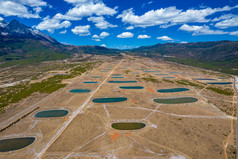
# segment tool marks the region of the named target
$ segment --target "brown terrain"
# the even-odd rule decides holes
[[[54,159],[69,159],[116,158],[120,159],[133,158],[142,158],[201,159],[213,159],[236,158],[236,124],[237,120],[236,113],[237,98],[234,91],[234,95],[225,95],[206,89],[211,84],[205,84],[212,81],[195,80],[195,78],[210,78],[217,79],[215,82],[233,82],[233,78],[223,74],[180,65],[161,61],[154,61],[150,59],[133,57],[126,56],[124,59],[107,61],[98,67],[91,70],[88,74],[84,74],[73,79],[63,81],[69,84],[64,88],[50,95],[36,94],[14,105],[0,115],[0,127],[2,128],[10,124],[13,118],[17,119],[27,112],[28,107],[34,105],[32,108],[38,108],[29,115],[15,124],[0,133],[0,139],[14,138],[19,137],[35,137],[36,139],[31,145],[19,150],[7,152],[0,152],[0,158],[5,159],[26,159],[31,158]],[[174,97],[191,97],[199,99],[195,103],[172,104],[167,104],[155,103],[152,99],[159,98],[171,98]],[[36,118],[34,115],[38,112],[53,109],[65,109],[70,112],[64,117],[48,118]],[[120,130],[112,128],[111,124],[117,122],[138,122],[146,124],[145,128],[134,130]],[[104,98],[106,97],[126,97],[127,101],[110,103],[94,103],[92,100],[96,98]],[[173,93],[159,93],[157,90],[177,87],[188,88],[188,91]],[[73,89],[81,89],[83,88],[92,90],[88,93],[70,93],[69,91]],[[119,86],[143,86],[145,89],[120,89]],[[137,83],[108,83],[112,80],[120,80],[137,81]],[[213,85],[211,86],[222,89],[227,88],[233,90],[233,84],[229,85]],[[184,80],[197,84],[198,86],[187,84],[187,85],[175,82]],[[111,78],[113,74],[120,74],[123,78]],[[82,83],[85,81],[96,81],[99,83],[91,84]],[[92,78],[92,76],[99,76],[102,78]],[[227,79],[218,79],[221,77],[227,77]],[[149,71],[162,71],[160,72],[147,72]],[[168,74],[166,75],[155,75],[157,74]],[[175,77],[173,78],[162,78],[164,77]],[[101,71],[106,69],[106,73]]]

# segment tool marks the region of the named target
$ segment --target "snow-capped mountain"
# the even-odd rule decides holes
[[[56,40],[43,33],[38,30],[35,30],[30,27],[26,26],[25,25],[21,23],[16,20],[13,20],[9,23],[8,24],[5,20],[1,20],[3,21],[0,21],[0,36],[1,38],[8,37],[17,38],[28,39],[32,39],[46,41],[55,44],[60,44]]]

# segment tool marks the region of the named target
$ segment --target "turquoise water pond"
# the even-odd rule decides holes
[[[121,86],[118,88],[125,89],[144,89],[144,87],[140,86]]]
[[[66,110],[45,110],[47,111],[43,111],[36,113],[34,117],[39,118],[45,118],[58,117],[62,117],[67,115],[68,113],[68,111]]]
[[[157,90],[157,92],[162,93],[169,93],[180,92],[187,91],[190,89],[184,88],[173,88],[169,89],[163,89]]]
[[[123,77],[110,77],[113,78],[125,78]]]
[[[171,79],[176,77],[164,77],[162,78]]]
[[[113,74],[110,76],[121,76],[121,74]]]
[[[137,81],[108,81],[108,83],[137,83]]]
[[[5,152],[17,150],[24,148],[30,145],[35,141],[35,137],[24,137],[20,138],[15,138],[0,140],[0,152]]]
[[[99,83],[96,81],[86,81],[82,83],[90,84]]]
[[[125,97],[113,97],[109,98],[96,98],[92,100],[92,102],[97,103],[107,103],[122,102],[127,100],[127,98]]]
[[[153,75],[164,76],[169,74],[155,74]]]
[[[91,91],[88,89],[72,89],[74,90],[70,90],[69,92],[74,93],[86,93]]]
[[[101,78],[101,76],[91,76],[91,78]]]
[[[195,78],[195,80],[209,80],[212,81],[217,79],[205,78]]]
[[[232,82],[207,82],[207,84],[221,85],[228,85],[234,83]]]

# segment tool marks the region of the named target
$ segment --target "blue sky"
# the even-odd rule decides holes
[[[140,46],[153,45],[159,43],[173,42],[180,43],[204,41],[233,40],[238,41],[238,0],[147,0],[0,0],[0,20],[4,19],[9,22],[14,18],[26,25],[42,31],[51,36],[60,42],[67,44],[80,45],[100,45],[112,48],[126,49]]]

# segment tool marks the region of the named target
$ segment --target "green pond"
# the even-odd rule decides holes
[[[121,102],[125,101],[128,99],[125,97],[113,97],[109,98],[96,98],[92,100],[92,102],[97,103],[106,103]]]
[[[146,125],[145,123],[135,122],[129,122],[131,123],[123,122],[119,122],[117,123],[113,123],[112,122],[111,127],[118,130],[136,130],[144,128]]]
[[[111,69],[103,69],[106,70],[113,70]]]
[[[90,84],[99,83],[96,81],[86,81],[82,83]]]
[[[228,85],[233,83],[231,82],[207,82],[207,84],[221,85]]]
[[[113,78],[125,78],[123,77],[110,77]]]
[[[226,77],[219,77],[221,78],[217,78],[220,79],[230,79]]]
[[[144,89],[144,87],[140,86],[121,86],[118,88],[125,89]]]
[[[109,72],[107,71],[102,71],[104,70],[100,71],[101,72]]]
[[[88,89],[72,89],[74,90],[70,90],[69,92],[74,93],[87,93],[91,91]]]
[[[68,111],[66,110],[45,110],[47,111],[43,111],[36,113],[34,117],[39,118],[45,118],[58,117],[62,117],[67,115],[68,113]]]
[[[121,74],[113,74],[110,76],[121,76]]]
[[[23,137],[21,138],[16,138],[6,139],[0,140],[0,152],[5,152],[12,151],[16,150],[21,149],[28,146],[34,142],[35,141],[35,137]]]
[[[180,92],[187,91],[190,89],[184,88],[173,88],[169,89],[163,89],[157,90],[157,92],[162,93],[169,93]]]
[[[198,100],[197,98],[189,97],[180,97],[176,98],[167,98],[153,99],[153,101],[157,103],[168,104],[177,104],[190,103],[197,102]]]
[[[137,83],[137,81],[108,81],[108,83]]]
[[[176,74],[181,72],[169,72],[172,74]]]
[[[92,78],[101,78],[101,76],[92,76]]]

